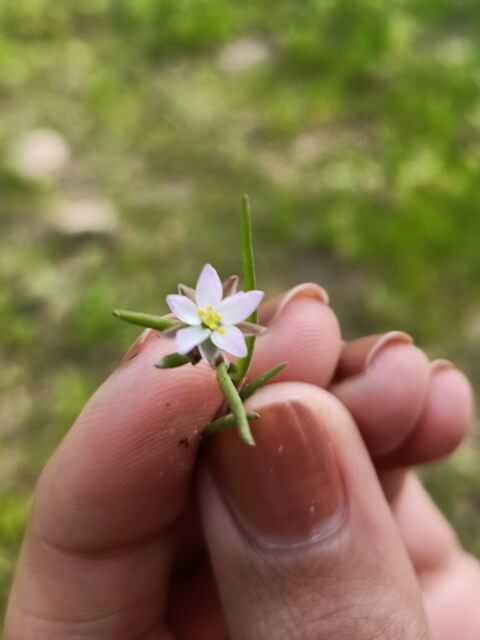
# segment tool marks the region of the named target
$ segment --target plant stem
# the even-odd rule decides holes
[[[255,265],[253,247],[253,239],[251,217],[251,207],[248,195],[244,194],[242,197],[241,210],[241,216],[240,220],[241,226],[240,230],[243,271],[243,285],[246,291],[251,290],[256,288],[256,280]]]
[[[155,315],[129,311],[127,310],[117,309],[112,312],[114,316],[129,323],[136,325],[155,329],[161,331],[163,331],[178,323],[177,320],[170,319]]]
[[[162,369],[175,368],[190,363],[194,364],[195,360],[188,355],[184,355],[177,353],[171,353],[164,356],[159,362],[155,364],[155,367]]]
[[[261,374],[257,377],[249,384],[243,388],[240,392],[240,396],[242,400],[244,400],[253,395],[258,389],[275,376],[285,367],[287,363],[285,362],[279,364],[271,369]]]
[[[225,363],[221,363],[216,369],[216,378],[222,392],[229,405],[235,419],[240,435],[246,444],[251,445],[255,445],[250,429],[244,405],[238,391],[228,373]]]
[[[256,289],[256,278],[252,231],[251,213],[250,202],[248,197],[245,193],[242,198],[240,221],[240,227],[241,247],[243,270],[243,286],[245,291]],[[255,336],[248,336],[246,342],[248,351],[246,356],[238,360],[237,365],[238,379],[242,380],[246,374],[252,358],[255,341]],[[257,323],[258,317],[257,311],[254,311],[248,318],[249,322]]]
[[[230,413],[215,420],[210,423],[205,427],[204,432],[206,435],[210,435],[219,431],[225,428],[236,426],[236,419],[234,415]],[[258,413],[254,411],[250,411],[245,413],[248,420],[252,420],[256,419],[260,417]]]

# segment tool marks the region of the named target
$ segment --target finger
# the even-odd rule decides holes
[[[212,441],[209,460],[210,470],[205,473],[201,497],[205,533],[230,631],[233,640],[287,637],[303,639],[325,637],[366,639],[377,638],[427,638],[428,634],[416,580],[370,460],[353,421],[340,403],[326,392],[310,385],[295,383],[278,383],[264,388],[248,402],[262,416],[253,425],[257,447],[245,447],[233,433],[221,433]]]
[[[268,331],[258,338],[248,377],[251,379],[282,362],[287,362],[286,367],[276,376],[275,381],[300,381],[325,386],[329,383],[336,367],[341,348],[341,340],[339,324],[334,312],[328,305],[328,296],[322,288],[312,283],[307,283],[298,286],[268,302],[260,311],[260,321],[268,326]]]
[[[439,640],[450,640],[455,637],[464,640],[477,640],[480,626],[480,615],[478,605],[478,595],[480,588],[480,564],[476,558],[460,550],[445,569],[430,580],[423,588],[425,605],[433,637]]]
[[[396,464],[409,465],[435,461],[450,454],[465,438],[468,434],[473,422],[474,405],[472,388],[465,375],[444,359],[431,362],[429,382],[426,396],[420,416],[408,438],[394,454],[394,460]]]
[[[220,601],[210,565],[205,556],[200,556],[192,567],[183,575],[178,576],[173,582],[167,612],[168,623],[175,640],[226,640],[227,636],[226,626]]]
[[[403,541],[407,549],[417,574],[421,581],[425,577],[444,568],[458,549],[458,543],[454,531],[429,496],[416,476],[411,472],[393,470],[383,473],[382,481],[393,513]]]
[[[173,348],[169,340],[159,340],[155,331],[145,333],[125,362],[94,395],[46,467],[40,478],[13,588],[7,618],[7,637],[33,637],[37,638],[72,637],[87,628],[90,638],[140,637],[150,631],[165,633],[163,614],[175,544],[174,526],[186,503],[200,432],[222,402],[212,371],[205,365],[161,372],[152,365]],[[191,443],[187,448],[181,444],[184,439]]]
[[[155,535],[171,526],[182,511],[188,491],[188,483],[202,429],[215,413],[222,400],[212,370],[204,364],[169,370],[159,370],[153,366],[166,353],[172,351],[172,343],[149,332],[149,341],[142,352],[115,371],[91,399],[47,465],[39,481],[32,517],[31,529],[54,544],[73,550],[97,550],[134,542]]]
[[[329,296],[326,290],[316,283],[310,282],[302,283],[269,299],[262,304],[259,311],[259,318],[261,323],[265,325],[270,325],[281,312],[283,308],[287,306],[289,302],[299,297],[317,299],[328,306],[329,304]]]
[[[398,472],[391,472],[398,477],[391,480],[397,487],[391,505],[401,535],[420,580],[431,630],[437,640],[450,640],[457,637],[463,640],[475,640],[478,636],[480,617],[478,610],[477,594],[480,588],[480,566],[477,561],[463,552],[459,545],[454,531],[428,495],[417,478],[411,473],[405,474],[399,486]]]
[[[372,456],[377,459],[388,455],[392,455],[407,438],[414,428],[425,400],[429,376],[428,361],[424,353],[412,344],[412,339],[406,334],[399,332],[391,332],[380,336],[370,336],[345,344],[338,364],[334,382],[329,389],[348,409],[357,422],[362,435]]]

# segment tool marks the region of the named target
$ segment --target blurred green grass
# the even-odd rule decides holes
[[[237,211],[239,194],[249,191],[254,206],[258,269],[262,286],[274,293],[303,279],[317,280],[328,288],[348,337],[399,327],[411,332],[432,357],[451,357],[478,382],[480,378],[480,191],[477,186],[480,167],[480,5],[474,0],[452,3],[445,0],[341,0],[234,3],[227,0],[62,0],[24,0],[0,4],[0,238],[0,395],[0,611],[4,604],[32,488],[40,469],[92,391],[114,366],[136,332],[110,318],[115,305],[161,312],[164,296],[180,280],[190,282],[207,257],[225,274],[239,270]],[[480,552],[477,448],[474,444],[426,474],[427,483],[470,549]],[[20,152],[38,129],[56,132],[67,151],[60,167],[34,175]]]

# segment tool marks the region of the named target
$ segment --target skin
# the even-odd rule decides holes
[[[343,343],[338,322],[321,289],[307,283],[263,305],[261,320],[270,330],[258,340],[250,377],[283,361],[289,362],[278,378],[249,400],[249,407],[265,414],[253,427],[254,436],[275,406],[277,420],[300,404],[312,423],[327,431],[339,465],[348,506],[346,518],[331,535],[268,547],[233,516],[215,472],[215,456],[246,455],[234,432],[222,434],[199,449],[201,428],[214,416],[222,401],[212,371],[203,365],[159,372],[152,365],[171,350],[171,343],[152,332],[143,334],[117,369],[91,399],[43,471],[36,488],[33,505],[10,598],[5,625],[5,640],[73,638],[143,640],[262,640],[266,638],[358,638],[431,638],[436,640],[473,639],[479,636],[480,616],[476,603],[480,585],[480,565],[461,549],[452,530],[422,488],[411,467],[447,456],[467,435],[473,409],[471,387],[462,373],[446,362],[433,362],[403,334],[396,333]],[[301,479],[306,467],[298,466],[291,481]]]

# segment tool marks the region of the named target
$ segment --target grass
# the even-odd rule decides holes
[[[179,281],[190,282],[207,257],[225,274],[239,272],[237,211],[240,193],[252,196],[260,285],[273,293],[304,279],[320,280],[329,290],[348,337],[398,326],[412,333],[431,356],[455,359],[476,381],[480,381],[479,207],[480,88],[478,84],[480,9],[476,1],[415,0],[388,4],[374,0],[238,3],[221,0],[90,0],[86,1],[25,0],[0,4],[0,192],[0,279],[2,432],[0,443],[0,609],[4,603],[32,489],[39,470],[97,384],[111,371],[136,332],[111,318],[111,309],[118,306],[162,313],[164,296]],[[471,550],[480,551],[475,445],[427,474],[427,483]],[[43,179],[31,179],[12,159],[12,151],[27,131],[45,127],[61,133],[72,155],[61,171]],[[87,198],[114,210],[114,225],[103,230],[65,231],[66,203]],[[258,64],[244,64],[253,50]]]

